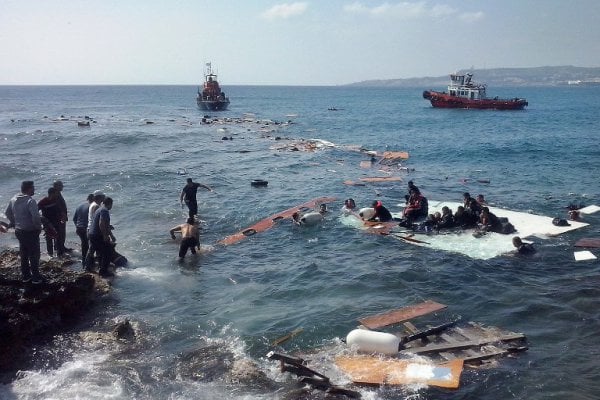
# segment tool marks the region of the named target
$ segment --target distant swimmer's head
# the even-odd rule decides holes
[[[518,248],[518,247],[522,245],[523,243],[520,237],[516,236],[512,238],[512,240],[513,246]]]
[[[345,206],[350,209],[354,209],[356,206],[355,202],[353,198],[347,198],[349,199],[345,200]]]
[[[463,194],[463,198],[465,199],[469,199],[471,197],[469,192],[464,192]]]

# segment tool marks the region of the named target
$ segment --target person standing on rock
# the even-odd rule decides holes
[[[197,182],[193,182],[192,178],[187,178],[187,182],[181,192],[180,197],[180,202],[183,208],[183,201],[187,205],[189,212],[189,217],[192,218],[198,213],[198,206],[196,198],[198,187],[206,188],[205,189],[212,192],[214,190],[206,185]]]
[[[84,265],[89,246],[88,238],[87,234],[89,206],[94,200],[94,194],[88,194],[87,201],[78,206],[73,216],[73,221],[75,225],[76,229],[76,233],[79,237],[81,241],[81,255],[82,265]]]
[[[91,226],[89,228],[89,239],[93,247],[98,253],[101,258],[99,272],[100,276],[105,277],[111,277],[115,275],[107,269],[111,260],[113,242],[112,242],[110,218],[110,210],[112,209],[113,201],[111,197],[106,197],[99,208],[94,213]]]
[[[11,199],[5,213],[10,222],[9,226],[15,228],[15,234],[19,243],[19,251],[21,262],[21,268],[22,278],[25,283],[30,281],[34,284],[40,284],[43,280],[39,272],[40,248],[40,235],[42,228],[42,224],[36,201],[32,197],[35,192],[34,181],[23,181],[21,185],[21,193],[17,194]]]
[[[83,268],[88,272],[94,272],[94,257],[96,250],[93,243],[89,238],[90,230],[92,226],[93,221],[93,217],[96,211],[100,206],[102,202],[105,198],[105,194],[101,190],[97,190],[93,192],[93,201],[89,205],[88,210],[88,214],[87,233],[89,245],[87,253],[85,258]]]
[[[66,233],[66,224],[68,220],[68,214],[66,202],[62,195],[62,191],[64,187],[63,182],[57,179],[53,184],[53,186],[57,192],[57,203],[59,211],[60,221],[59,225],[56,228],[58,233],[58,237],[56,242],[56,246],[57,254],[63,254],[66,252],[71,252],[73,249],[65,247]]]

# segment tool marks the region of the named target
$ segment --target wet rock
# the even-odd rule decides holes
[[[18,256],[15,250],[5,250],[0,253],[0,377],[3,382],[10,381],[17,370],[26,364],[31,348],[55,334],[64,330],[73,324],[90,309],[89,304],[101,294],[108,292],[107,288],[99,288],[98,282],[104,281],[90,274],[71,271],[67,268],[74,261],[66,260],[53,260],[40,263],[40,270],[45,279],[43,283],[36,285],[22,282]]]
[[[135,338],[135,332],[129,320],[126,320],[121,322],[117,323],[112,332],[114,337],[118,339],[130,340]]]
[[[178,360],[176,366],[176,374],[183,379],[189,379],[197,381],[208,382],[220,379],[229,371],[234,360],[233,353],[219,345],[215,344],[196,349],[181,355]]]

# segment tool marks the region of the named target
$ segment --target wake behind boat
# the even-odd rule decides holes
[[[217,75],[211,71],[211,63],[206,63],[205,78],[202,91],[198,87],[197,100],[197,104],[200,109],[210,111],[221,111],[226,110],[230,102],[229,98],[225,96],[225,94],[221,89],[217,80]]]
[[[501,99],[497,97],[491,98],[486,97],[486,85],[473,82],[471,73],[465,74],[450,74],[451,81],[448,87],[448,93],[429,90],[423,92],[423,98],[429,100],[434,108],[440,108],[486,109],[507,110],[518,110],[522,109],[528,105],[526,99],[519,98]]]

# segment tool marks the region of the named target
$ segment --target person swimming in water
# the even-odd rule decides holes
[[[375,211],[375,214],[368,220],[371,221],[387,222],[392,220],[392,216],[389,210],[384,206],[383,205],[381,201],[374,201],[372,205]]]

